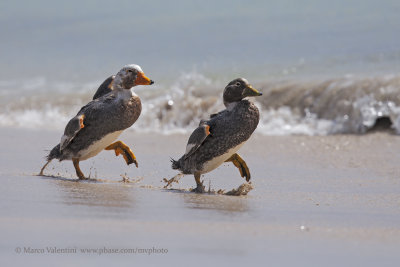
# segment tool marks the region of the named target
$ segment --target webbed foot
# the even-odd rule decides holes
[[[247,182],[248,181],[252,178],[251,177],[250,172],[248,167],[246,163],[239,155],[240,154],[235,153],[228,159],[224,162],[229,162],[231,161],[239,170],[241,177],[245,178]]]
[[[191,190],[192,192],[199,193],[204,193],[205,191],[205,186],[203,186],[203,182],[200,180],[201,174],[199,173],[195,173],[194,176],[195,180],[197,185],[196,188]]]
[[[203,194],[201,193],[205,193],[205,186],[204,186],[201,184],[197,184],[197,187],[191,190],[191,192]]]
[[[132,151],[127,145],[120,141],[118,141],[106,147],[105,150],[114,150],[116,156],[122,154],[128,166],[129,165],[133,163],[138,167],[138,163],[135,156]]]

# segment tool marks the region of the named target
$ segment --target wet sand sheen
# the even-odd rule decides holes
[[[306,265],[318,263],[332,265],[391,265],[400,259],[396,250],[400,244],[400,200],[398,170],[400,143],[397,136],[381,133],[362,136],[344,135],[320,137],[293,136],[289,137],[268,137],[255,135],[239,152],[249,165],[255,190],[244,197],[213,195],[199,195],[186,192],[195,185],[193,176],[186,176],[170,190],[163,189],[162,178],[170,178],[178,173],[170,169],[169,157],[177,157],[185,150],[186,135],[139,134],[129,131],[119,138],[130,145],[139,162],[139,169],[126,165],[121,157],[116,158],[112,152],[104,151],[96,157],[83,163],[81,167],[84,173],[108,181],[91,181],[77,182],[71,162],[52,162],[45,173],[56,178],[35,176],[44,162],[45,150],[50,148],[59,140],[60,132],[43,132],[1,128],[0,175],[2,181],[0,191],[2,240],[0,244],[2,263],[7,265],[29,261],[33,265],[50,262],[76,263],[78,259],[88,264],[111,263],[116,260],[128,264],[164,264],[188,260],[194,265],[203,265],[207,262],[224,265],[230,263],[239,265],[251,262],[294,265]],[[149,247],[167,248],[169,253],[153,255],[114,254],[102,255],[37,255],[17,254],[13,249],[24,246],[39,247],[51,246],[66,247],[107,247],[116,248]],[[237,169],[228,163],[203,177],[206,188],[230,190],[244,183]],[[123,175],[128,176],[133,183],[119,183]]]

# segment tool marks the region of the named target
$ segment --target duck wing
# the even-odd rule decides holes
[[[202,121],[202,122],[199,127],[198,127],[194,130],[189,138],[186,148],[186,151],[184,155],[184,159],[188,158],[191,155],[203,144],[206,139],[210,134],[210,126],[205,123],[207,122]]]
[[[68,145],[76,136],[82,129],[91,125],[96,121],[100,113],[104,112],[104,106],[108,105],[115,100],[115,94],[108,94],[100,97],[90,102],[86,105],[82,107],[75,117],[72,118],[68,123],[65,128],[63,136],[61,137],[60,146],[60,152],[68,146]]]
[[[113,82],[115,78],[115,75],[111,75],[113,76],[108,77],[100,86],[97,90],[94,96],[93,95],[93,100],[94,100],[102,96],[107,94],[113,90],[112,87]]]
[[[71,119],[66,126],[63,136],[61,137],[60,146],[60,151],[61,151],[67,147],[69,143],[70,143],[79,131],[85,127],[84,120],[85,122],[85,115],[83,114],[79,114],[78,112],[78,115]]]

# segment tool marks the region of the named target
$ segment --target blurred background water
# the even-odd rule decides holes
[[[393,0],[379,1],[367,0],[333,1],[131,1],[40,1],[0,1],[1,60],[0,65],[0,126],[33,127],[47,126],[59,129],[89,100],[102,81],[128,63],[140,64],[146,74],[157,82],[154,87],[136,88],[144,103],[144,111],[138,122],[142,129],[153,131],[189,130],[209,113],[222,109],[221,93],[226,83],[237,77],[245,77],[266,94],[256,101],[263,113],[260,131],[266,134],[305,134],[364,133],[373,128],[379,118],[383,118],[398,133],[400,128],[399,104],[400,34],[400,2]],[[171,110],[167,102],[173,103]]]

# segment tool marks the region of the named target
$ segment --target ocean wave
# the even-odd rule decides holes
[[[363,78],[351,76],[340,78],[321,81],[296,82],[290,81],[275,83],[265,83],[263,92],[265,96],[261,100],[262,106],[269,112],[280,109],[283,107],[288,108],[292,114],[291,118],[297,118],[288,125],[304,124],[304,122],[312,128],[312,134],[363,134],[375,129],[383,120],[388,122],[387,130],[391,129],[400,134],[400,76],[394,75],[382,76],[384,77]],[[277,117],[270,119],[273,121]]]
[[[261,119],[257,132],[267,135],[289,135],[293,134],[314,135],[345,134],[364,134],[383,125],[382,129],[400,133],[400,76],[393,75],[369,78],[349,76],[326,80],[269,81],[253,84],[263,92],[263,96],[253,99],[261,111]],[[169,85],[161,83],[151,87],[138,87],[134,89],[142,100],[143,110],[139,119],[131,129],[136,131],[165,133],[188,132],[194,129],[200,120],[224,108],[222,101],[222,92],[227,81],[207,77],[199,73],[194,72],[181,75],[176,81]],[[9,81],[0,81],[0,126],[31,128],[63,129],[70,118],[86,103],[90,100],[101,81],[82,84],[51,82],[42,77],[34,80],[21,82]]]

